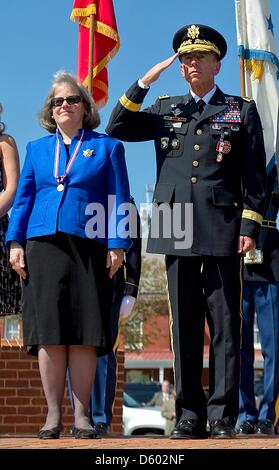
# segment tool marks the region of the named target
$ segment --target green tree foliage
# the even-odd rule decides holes
[[[159,333],[156,318],[157,315],[168,315],[169,312],[168,307],[167,280],[166,276],[165,265],[161,259],[153,257],[147,257],[143,259],[138,298],[131,317],[126,322],[121,324],[121,329],[127,349],[135,351],[142,349],[142,347],[152,343]],[[149,327],[147,333],[144,328],[144,323],[148,320]]]

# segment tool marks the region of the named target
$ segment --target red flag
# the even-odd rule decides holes
[[[78,56],[77,75],[79,80],[88,88],[89,79],[88,75],[89,57],[89,39],[90,15],[95,14],[94,43],[94,49],[93,56],[94,60],[93,79],[93,97],[96,104],[100,109],[108,100],[108,75],[106,66],[109,61],[117,52],[120,46],[120,41],[119,39],[112,0],[75,0],[71,16],[71,20],[79,22]]]

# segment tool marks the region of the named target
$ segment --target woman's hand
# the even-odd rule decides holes
[[[109,249],[107,256],[107,268],[110,268],[109,275],[110,278],[112,278],[119,268],[122,266],[124,258],[124,250],[120,248],[114,248],[110,250]]]
[[[27,275],[27,274],[24,268],[25,268],[25,261],[24,250],[21,245],[17,242],[13,240],[10,244],[10,262],[11,266],[18,274],[22,279],[26,279]]]

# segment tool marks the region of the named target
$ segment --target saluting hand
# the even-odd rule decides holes
[[[109,275],[110,278],[112,278],[119,268],[122,266],[124,258],[124,250],[119,248],[114,248],[109,251],[108,250],[107,259],[107,268],[110,268]]]
[[[175,61],[178,56],[177,52],[176,54],[161,62],[152,67],[140,80],[141,80],[143,84],[149,86],[149,85],[157,80],[162,72],[166,69]]]
[[[22,246],[17,242],[13,240],[10,244],[10,262],[11,266],[18,274],[22,279],[26,279],[27,275],[27,274],[24,268],[25,268],[24,250]]]
[[[250,237],[246,236],[240,236],[238,240],[238,253],[241,254],[245,254],[252,249],[253,249],[256,247],[256,243],[254,239]]]

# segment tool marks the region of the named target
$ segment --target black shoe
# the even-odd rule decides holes
[[[255,432],[258,436],[259,434],[263,435],[274,435],[275,433],[275,429],[273,424],[272,421],[268,420],[259,420],[257,423],[256,427]]]
[[[73,427],[72,431],[72,435],[77,439],[92,439],[97,438],[97,434],[95,430],[93,428],[91,429],[85,429],[74,427]]]
[[[254,434],[256,431],[256,422],[252,420],[246,420],[242,422],[237,429],[237,433],[240,434],[245,435]]]
[[[236,433],[234,428],[230,422],[226,419],[218,419],[220,420],[211,421],[210,424],[210,437],[213,438],[234,438],[236,437]]]
[[[40,439],[59,439],[60,435],[60,430],[61,430],[60,426],[59,426],[49,429],[44,429],[46,430],[41,429],[37,434],[37,437]]]
[[[200,424],[197,420],[193,419],[181,419],[177,425],[174,428],[171,433],[170,438],[173,439],[189,439],[206,438],[207,436],[205,425]]]
[[[108,428],[107,424],[100,422],[98,423],[96,423],[93,427],[95,431],[98,435],[106,435],[108,432]]]

